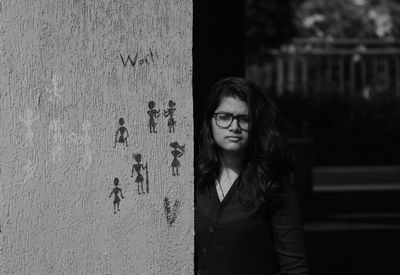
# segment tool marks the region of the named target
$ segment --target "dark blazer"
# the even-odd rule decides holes
[[[196,274],[207,275],[242,275],[273,274],[281,272],[280,274],[309,274],[304,241],[304,235],[296,197],[294,191],[289,187],[285,193],[283,204],[276,210],[272,212],[243,206],[238,200],[238,183],[236,180],[222,202],[219,200],[215,186],[207,187],[204,192],[196,191],[195,198],[195,258]]]

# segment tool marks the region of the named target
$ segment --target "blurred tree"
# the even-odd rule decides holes
[[[320,0],[303,0],[298,8],[296,17],[299,36],[304,37],[339,38],[392,38],[397,37],[400,33],[400,0],[332,0],[328,1]]]
[[[268,48],[279,48],[283,45],[289,43],[293,37],[347,38],[395,38],[400,37],[400,0],[295,0],[287,1],[271,0],[267,1],[261,0],[245,0],[245,46],[247,63],[261,62],[268,57]]]

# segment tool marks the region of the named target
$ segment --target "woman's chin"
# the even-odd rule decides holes
[[[223,149],[222,147],[222,151],[226,154],[233,155],[240,155],[244,153],[245,149],[245,147],[241,145],[237,144],[233,144],[235,145],[225,146]]]

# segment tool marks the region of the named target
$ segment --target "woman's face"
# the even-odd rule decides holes
[[[234,118],[228,128],[217,126],[217,119],[215,115],[211,118],[212,132],[213,136],[216,143],[219,147],[223,153],[234,154],[243,154],[247,147],[249,135],[248,136],[248,131],[241,129],[246,127],[244,120],[249,116],[247,103],[236,98],[232,97],[226,97],[221,100],[220,104],[213,113],[226,114],[227,116],[222,116],[221,118],[229,122],[230,115],[239,116],[239,118]],[[227,125],[226,121],[221,121],[224,123],[219,122],[219,124]]]

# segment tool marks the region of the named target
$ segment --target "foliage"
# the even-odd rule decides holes
[[[271,0],[245,0],[245,34],[247,63],[261,62],[269,57],[268,52],[270,48],[279,48],[285,44],[289,44],[293,37],[346,38],[395,38],[400,36],[400,0],[293,0],[289,1]]]
[[[328,1],[320,0],[303,0],[298,8],[297,15],[297,24],[300,36],[307,37],[344,38],[394,38],[400,34],[400,10],[399,1],[393,0],[332,0]]]

